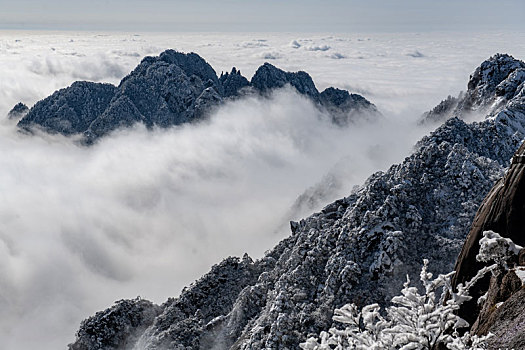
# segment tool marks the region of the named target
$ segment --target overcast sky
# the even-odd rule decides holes
[[[465,31],[524,30],[525,0],[372,0],[185,0],[82,0],[0,0],[0,29],[104,30],[145,31],[283,31],[310,32],[387,32],[460,30]]]

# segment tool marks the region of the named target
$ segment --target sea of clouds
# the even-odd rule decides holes
[[[506,52],[525,59],[524,34],[487,34],[471,36],[456,33],[343,35],[281,34],[132,34],[0,32],[0,117],[19,101],[30,105],[79,79],[117,83],[146,55],[155,55],[168,48],[200,53],[219,73],[236,66],[248,79],[265,60],[286,70],[304,70],[310,73],[320,90],[332,85],[362,94],[378,106],[384,117],[377,123],[361,122],[342,129],[334,126],[311,102],[290,89],[280,89],[267,98],[251,97],[224,104],[205,122],[164,130],[147,131],[141,126],[117,132],[91,147],[81,147],[64,137],[39,134],[31,136],[19,133],[12,122],[0,118],[0,343],[3,349],[58,349],[72,341],[81,320],[119,299],[140,296],[160,303],[208,271],[211,265],[230,255],[259,257],[289,233],[288,220],[300,218],[347,194],[375,171],[385,169],[409,154],[413,144],[433,127],[415,126],[420,115],[450,94],[456,95],[465,88],[469,75],[478,64],[496,52]],[[295,202],[302,193],[304,203]]]

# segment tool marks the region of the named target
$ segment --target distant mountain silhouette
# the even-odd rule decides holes
[[[299,93],[308,97],[320,108],[331,114],[333,122],[339,125],[345,125],[359,118],[376,118],[380,115],[375,106],[363,97],[341,90],[330,88],[320,94],[311,78],[306,72],[286,72],[268,63],[260,66],[250,82],[234,67],[230,73],[223,74],[218,78],[214,70],[205,60],[195,53],[182,53],[167,49],[157,57],[145,57],[137,67],[117,85],[88,82],[76,82],[66,88],[58,90],[50,96],[38,102],[26,113],[20,115],[19,127],[29,131],[36,127],[50,133],[58,133],[68,136],[81,134],[85,143],[92,143],[97,139],[121,127],[128,127],[136,123],[142,123],[147,127],[169,127],[202,119],[214,108],[227,99],[238,98],[251,93],[265,94],[275,89],[290,85]]]

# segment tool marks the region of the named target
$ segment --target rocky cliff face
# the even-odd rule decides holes
[[[483,231],[490,230],[498,233],[505,238],[509,238],[518,245],[525,246],[525,234],[523,230],[525,226],[525,142],[512,158],[512,164],[503,177],[497,182],[483,201],[477,213],[468,236],[456,263],[453,285],[463,283],[473,277],[484,265],[475,258],[479,251],[479,241],[483,236]],[[473,325],[471,332],[481,335],[491,332],[496,335],[489,342],[490,348],[499,349],[522,349],[525,345],[525,308],[523,304],[525,297],[523,286],[523,279],[518,277],[525,268],[521,267],[515,267],[507,272],[487,277],[477,283],[472,293],[476,300],[479,296],[486,294],[484,305],[473,302],[465,303],[460,311],[460,316],[466,319]],[[525,250],[520,253],[519,261],[514,262],[518,265],[525,266]]]
[[[30,110],[18,115],[21,119],[18,124],[21,128],[28,130],[37,127],[51,133],[58,133],[68,136],[82,134],[85,142],[89,143],[119,128],[128,127],[136,123],[142,123],[148,127],[167,127],[200,120],[225,99],[241,97],[248,88],[252,92],[264,94],[274,89],[290,85],[299,93],[308,97],[319,107],[327,110],[336,124],[344,125],[363,116],[376,118],[380,115],[375,106],[361,96],[338,90],[338,94],[330,93],[320,94],[315,86],[311,77],[305,72],[292,73],[283,71],[270,64],[266,63],[259,68],[250,82],[233,67],[231,73],[223,74],[218,78],[212,67],[196,53],[185,54],[168,49],[157,57],[147,57],[127,76],[121,81],[118,87],[112,85],[87,82],[75,82],[70,87],[56,91],[54,94],[35,104]]]
[[[525,96],[522,83],[509,99],[503,97],[504,107],[482,122],[469,124],[458,118],[452,118],[417,144],[413,154],[384,172],[373,174],[362,187],[348,196],[328,205],[320,212],[298,222],[291,222],[291,235],[255,263],[247,258],[231,263],[231,258],[213,268],[211,272],[183,291],[180,297],[170,300],[161,306],[162,312],[130,348],[141,349],[294,349],[311,334],[330,328],[334,309],[350,302],[362,305],[373,302],[385,303],[400,290],[407,274],[416,281],[423,258],[428,258],[435,272],[443,273],[451,270],[479,205],[492,186],[501,176],[525,135]],[[486,70],[496,62],[492,58],[481,65]],[[332,91],[335,102],[344,94]],[[80,328],[77,343],[82,342],[84,331]],[[523,65],[519,60],[514,65]]]

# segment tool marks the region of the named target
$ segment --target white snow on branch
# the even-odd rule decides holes
[[[483,236],[480,240],[480,251],[476,258],[479,262],[486,262],[493,261],[508,270],[507,262],[511,257],[518,254],[522,247],[513,243],[511,239],[502,237],[499,234],[492,231],[484,231]]]
[[[460,284],[453,290],[451,280],[454,272],[439,275],[435,278],[428,270],[429,262],[425,258],[420,275],[420,280],[423,287],[422,294],[416,286],[412,286],[408,276],[400,295],[392,297],[392,305],[383,312],[378,304],[371,304],[359,310],[355,304],[348,304],[334,311],[333,320],[344,325],[344,329],[333,327],[327,332],[323,331],[318,338],[312,336],[300,345],[303,350],[354,349],[399,349],[403,350],[418,349],[434,349],[439,343],[452,350],[485,349],[486,341],[492,334],[480,337],[466,333],[460,337],[458,329],[471,326],[455,313],[461,305],[472,298],[468,291],[484,276],[506,263],[511,255],[516,254],[521,250],[520,246],[492,231],[485,231],[484,236],[480,241],[480,252],[476,258],[483,262],[495,261],[496,263],[483,268],[470,280],[464,284]],[[518,276],[524,281],[525,271],[517,269]]]

